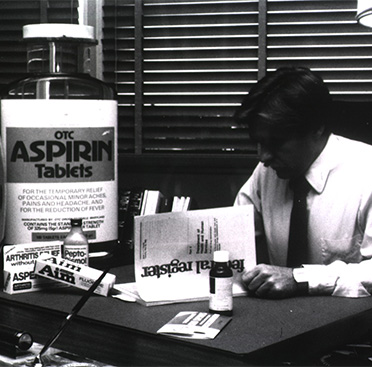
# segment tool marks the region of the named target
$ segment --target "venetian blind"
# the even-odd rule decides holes
[[[78,0],[10,0],[6,1],[0,0],[0,87],[2,88],[8,83],[22,77],[26,72],[26,51],[25,46],[22,42],[22,28],[24,24],[45,23],[77,23],[78,17]]]
[[[250,154],[255,151],[246,132],[235,127],[232,115],[251,86],[259,77],[259,72],[263,68],[269,72],[281,66],[302,65],[320,72],[336,98],[364,100],[372,94],[371,73],[372,62],[371,31],[357,24],[355,20],[357,0],[240,0],[174,0],[170,1],[142,0],[104,0],[104,79],[116,85],[119,101],[120,131],[119,142],[120,152],[151,153],[193,153]]]
[[[306,66],[320,73],[327,84],[334,99],[341,99],[351,101],[372,101],[372,30],[357,23],[356,18],[357,1],[343,0],[268,0],[267,5],[267,65],[268,71],[274,70],[281,66]]]
[[[255,150],[255,146],[248,144],[247,134],[234,128],[232,116],[251,83],[257,80],[258,42],[258,1],[165,1],[145,0],[140,7],[140,1],[122,0],[106,0],[104,8],[104,73],[106,80],[115,84],[118,93],[120,120],[120,150],[129,152],[135,150],[135,145],[140,152],[225,152]]]

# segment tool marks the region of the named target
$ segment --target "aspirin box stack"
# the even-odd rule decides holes
[[[52,241],[50,242],[35,242],[23,244],[9,245],[3,247],[4,292],[11,294],[23,293],[28,292],[38,291],[51,288],[61,287],[61,284],[42,277],[37,276],[34,272],[35,263],[42,253],[54,256],[61,256],[62,241]]]

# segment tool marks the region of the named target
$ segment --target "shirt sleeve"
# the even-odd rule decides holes
[[[253,184],[253,177],[251,176],[246,183],[242,186],[237,195],[234,202],[234,205],[245,205],[252,204],[254,205],[256,200],[255,199],[253,193],[254,193]]]
[[[242,205],[253,204],[255,208],[258,212],[261,212],[261,201],[260,182],[262,174],[262,165],[263,164],[259,163],[254,170],[252,174],[242,187],[240,189],[235,199],[234,205]]]
[[[239,191],[237,195],[235,200],[234,205],[245,205],[252,204],[254,208],[254,223],[255,231],[256,253],[256,259],[257,263],[270,263],[266,240],[265,233],[261,211],[261,200],[259,187],[260,165],[259,164],[251,176],[248,180],[242,187]]]
[[[260,210],[261,207],[259,199],[255,189],[253,188],[254,184],[253,181],[252,176],[243,186],[240,190],[236,197],[234,204],[236,206],[253,204],[254,208],[254,216],[255,234],[256,242],[264,237],[264,230],[262,216]]]
[[[372,260],[370,259],[357,264],[351,263],[350,265],[338,260],[328,265],[303,265],[303,267],[298,269],[294,269],[293,273],[294,277],[297,282],[308,282],[310,295],[328,295],[353,298],[366,297],[371,296],[372,288],[372,280],[370,275],[372,270]]]

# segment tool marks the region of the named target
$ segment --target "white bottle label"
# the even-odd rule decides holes
[[[7,222],[5,243],[13,244],[37,241],[62,240],[70,228],[70,218],[79,217],[84,219],[87,237],[90,243],[117,240],[117,102],[105,100],[2,100],[1,108],[2,139],[6,158],[7,194]]]
[[[88,245],[64,245],[63,248],[63,258],[64,258],[78,264],[88,266],[89,252]]]
[[[223,278],[219,278],[211,277],[211,281],[214,282],[214,287],[215,293],[210,293],[209,304],[209,309],[216,311],[231,311],[233,308],[233,295],[232,291],[233,279],[232,277]]]

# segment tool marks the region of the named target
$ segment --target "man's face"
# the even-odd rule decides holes
[[[315,133],[310,133],[306,135],[291,134],[275,131],[267,124],[261,123],[256,126],[255,131],[252,137],[258,144],[258,152],[260,161],[267,167],[274,169],[280,179],[290,179],[304,174],[319,154],[321,150],[319,136]]]

